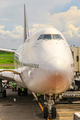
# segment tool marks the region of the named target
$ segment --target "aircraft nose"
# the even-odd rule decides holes
[[[55,94],[56,93],[60,93],[68,89],[70,85],[71,76],[70,73],[71,71],[69,70],[71,70],[67,62],[63,59],[59,57],[55,57],[50,59],[46,62],[44,70],[46,78],[46,84],[48,84],[48,87],[50,91],[51,92]]]
[[[45,73],[47,78],[50,79],[50,78],[54,79],[54,77],[59,76],[57,77],[62,76],[63,73],[66,73],[67,65],[66,61],[58,57],[54,57],[56,58],[52,58],[47,61],[45,65]],[[51,78],[51,76],[52,76],[52,77]]]

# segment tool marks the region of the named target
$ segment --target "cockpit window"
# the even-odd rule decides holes
[[[51,39],[51,35],[49,34],[45,34],[47,35],[43,35],[43,39]]]
[[[38,39],[39,41],[39,39],[43,39],[43,35],[40,35]]]
[[[39,36],[38,40],[41,39],[52,39],[51,34],[42,34],[44,35],[40,35],[40,38]]]
[[[47,40],[55,39],[56,40],[57,39],[61,40],[59,39],[63,39],[61,35],[59,34],[43,34],[39,36],[38,40],[43,39],[49,39]]]
[[[60,36],[62,35],[57,34],[53,34],[53,39],[64,39]]]

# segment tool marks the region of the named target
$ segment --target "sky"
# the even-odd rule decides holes
[[[30,35],[32,34],[39,29],[45,27],[53,27],[59,30],[63,34],[67,41],[69,45],[74,45],[77,47],[79,47],[80,45],[80,0],[0,0],[0,48],[2,48],[17,49],[22,43],[23,45],[23,41],[24,19],[24,4],[26,5],[26,9],[28,25]]]

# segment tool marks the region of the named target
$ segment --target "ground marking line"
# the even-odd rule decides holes
[[[69,111],[67,112],[56,112],[59,113],[72,113],[79,112],[80,114],[80,111],[70,111],[72,112]]]
[[[38,104],[40,107],[43,112],[43,107],[39,101]]]
[[[58,118],[67,118],[65,119],[70,118],[74,118],[72,117],[55,117]]]

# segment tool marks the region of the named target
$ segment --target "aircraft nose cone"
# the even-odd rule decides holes
[[[50,89],[50,94],[51,92],[55,94],[56,93],[60,93],[68,89],[70,85],[70,78],[71,80],[69,73],[70,75],[69,71],[68,67],[69,69],[69,67],[66,61],[65,60],[58,57],[54,57],[56,58],[52,58],[50,59],[46,62],[44,70],[46,78],[46,83],[48,86],[49,91]]]
[[[66,72],[67,65],[66,61],[60,58],[56,57],[57,58],[52,58],[47,61],[45,65],[45,73],[47,78],[50,79],[55,79],[53,78],[58,77],[62,76],[62,74]]]

